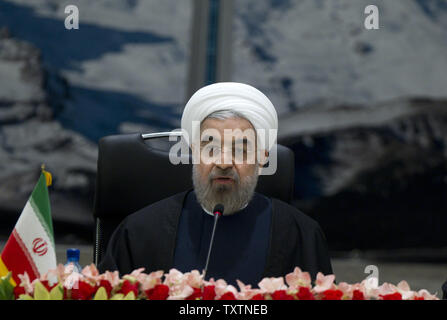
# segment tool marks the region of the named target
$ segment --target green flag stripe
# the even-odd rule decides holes
[[[55,247],[53,233],[48,227],[46,223],[46,221],[44,221],[43,216],[40,212],[38,207],[33,199],[31,198],[29,202],[35,214],[46,233],[50,240],[51,240],[53,247]]]
[[[53,237],[53,230],[51,214],[49,198],[48,191],[46,184],[46,180],[44,174],[42,173],[34,189],[30,198],[30,203],[36,214],[38,218],[47,232],[50,239],[54,242]]]

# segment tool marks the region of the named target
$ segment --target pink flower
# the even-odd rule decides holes
[[[182,273],[176,269],[171,269],[168,274],[165,275],[165,279],[164,284],[168,286],[170,290],[168,300],[183,300],[190,296],[194,291],[192,287],[187,284],[187,277]]]
[[[354,295],[355,295],[357,300],[361,297],[364,298],[360,300],[363,300],[365,297],[365,288],[363,284],[361,283],[349,284],[345,282],[341,282],[336,286],[339,291],[343,292],[343,296],[342,299],[354,299]]]
[[[106,272],[100,275],[99,275],[98,279],[99,283],[102,279],[103,280],[109,281],[112,287],[116,287],[120,284],[120,280],[119,273],[118,271],[110,272],[111,271],[106,271]]]
[[[402,295],[402,299],[405,300],[412,300],[416,294],[416,292],[412,291],[410,288],[410,287],[406,281],[402,281],[398,283],[397,287],[397,291]]]
[[[33,293],[34,287],[31,282],[28,274],[26,272],[23,274],[19,274],[18,276],[21,282],[20,281],[20,286],[24,288],[25,292],[26,293],[32,295]]]
[[[402,295],[397,287],[391,284],[387,283],[383,283],[382,285],[377,288],[377,299],[390,300],[400,300],[402,299]]]
[[[260,289],[253,289],[252,290],[251,285],[246,285],[242,282],[239,280],[237,280],[237,283],[239,287],[239,292],[236,296],[238,300],[250,300],[255,296],[264,294],[264,291]]]
[[[153,300],[182,300],[186,299],[195,300],[199,299],[208,300],[263,300],[267,299],[280,300],[313,300],[317,299],[330,300],[350,299],[355,300],[373,299],[386,300],[439,300],[436,296],[423,289],[417,292],[412,290],[406,281],[402,281],[395,285],[388,283],[384,283],[379,287],[376,278],[368,278],[359,283],[350,284],[343,282],[335,284],[335,275],[325,275],[318,272],[313,289],[310,275],[297,267],[283,278],[264,278],[258,283],[259,288],[253,288],[237,279],[239,290],[222,279],[205,281],[202,274],[197,269],[187,273],[183,273],[173,268],[166,274],[162,271],[156,271],[149,274],[144,274],[144,268],[136,269],[131,273],[120,278],[118,271],[99,273],[95,265],[86,266],[80,274],[67,267],[60,264],[52,270],[31,282],[29,276],[26,272],[18,275],[20,282],[13,291],[16,298],[21,294],[34,294],[34,287],[38,280],[49,290],[54,287],[50,279],[55,279],[64,285],[64,299],[76,299],[87,300],[92,299],[99,287],[104,287],[109,297],[115,292],[126,294],[133,291],[140,298],[147,298]]]
[[[291,273],[287,274],[285,278],[288,285],[290,287],[295,289],[299,287],[311,287],[311,277],[309,273],[307,272],[302,272],[300,268],[299,267],[295,267],[294,271]]]
[[[320,272],[317,274],[316,285],[313,290],[317,293],[321,293],[327,290],[331,290],[336,289],[336,287],[334,283],[335,277],[334,275],[329,275],[325,276]]]
[[[365,297],[365,299],[378,299],[379,297],[379,288],[375,279],[376,278],[370,278],[363,280],[360,284],[356,284],[358,290],[362,291]]]
[[[272,293],[278,290],[287,290],[287,286],[284,283],[284,279],[281,277],[276,278],[272,277],[270,278],[265,278],[258,284],[259,288],[265,292]]]
[[[135,270],[131,272],[130,276],[136,279],[138,279],[140,277],[145,277],[145,274],[142,272],[146,269],[142,267],[143,268],[135,269]]]
[[[164,284],[168,285],[170,287],[179,284],[183,281],[183,273],[174,268],[170,270],[168,274],[165,274],[165,277]]]
[[[439,298],[434,295],[430,294],[427,290],[423,289],[420,289],[416,294],[415,298],[423,298],[425,300],[439,300]]]
[[[81,273],[85,278],[87,280],[90,282],[95,284],[99,282],[99,272],[95,265],[93,263],[89,265],[84,267]]]
[[[187,284],[192,287],[195,288],[199,288],[202,286],[203,280],[202,282],[203,276],[199,271],[195,270],[192,271],[184,275],[186,279],[185,279]]]
[[[411,290],[409,285],[406,281],[402,281],[398,283],[397,287],[397,291],[402,295],[402,299],[405,300],[413,300],[417,299],[430,300],[439,300],[435,295],[431,295],[428,291],[424,289],[417,292]]]
[[[385,295],[392,294],[398,291],[396,286],[393,285],[389,283],[383,283],[382,285],[378,287],[378,294],[381,295]]]
[[[230,296],[229,293],[231,293],[236,297],[238,293],[236,288],[232,285],[228,285],[225,280],[220,279],[216,281],[215,282],[212,278],[209,283],[209,285],[214,285],[216,295],[215,300],[220,300],[225,294],[225,297]]]
[[[168,300],[184,300],[192,294],[194,293],[194,289],[185,283],[182,283],[182,284],[171,287],[170,288]]]
[[[152,289],[157,285],[161,284],[162,283],[161,279],[163,276],[163,271],[153,271],[155,272],[151,272],[149,275],[141,276],[144,274],[139,275],[137,278],[139,282],[140,282],[142,286],[142,290],[145,291]]]
[[[353,293],[354,290],[353,285],[351,285],[345,282],[342,282],[338,284],[337,288],[343,293],[343,297],[345,297],[349,299],[352,299]]]

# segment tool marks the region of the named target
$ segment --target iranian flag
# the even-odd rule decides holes
[[[19,274],[27,273],[31,281],[50,270],[56,268],[56,258],[50,204],[47,185],[51,185],[51,175],[43,169],[40,177],[15,226],[0,256],[0,276],[5,276],[9,271],[13,272],[11,281],[14,286],[20,283]]]

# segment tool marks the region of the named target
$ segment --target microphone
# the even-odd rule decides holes
[[[205,278],[208,267],[210,256],[211,253],[214,240],[214,236],[217,224],[217,222],[220,216],[223,215],[224,210],[224,206],[221,204],[216,204],[216,205],[213,210],[214,218],[214,223],[211,238],[208,252],[205,267],[203,273],[203,280],[205,280]]]

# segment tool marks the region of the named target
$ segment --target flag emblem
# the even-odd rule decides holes
[[[48,250],[48,246],[46,242],[46,241],[41,238],[37,238],[32,241],[33,246],[33,252],[40,256],[42,256],[46,254]]]

